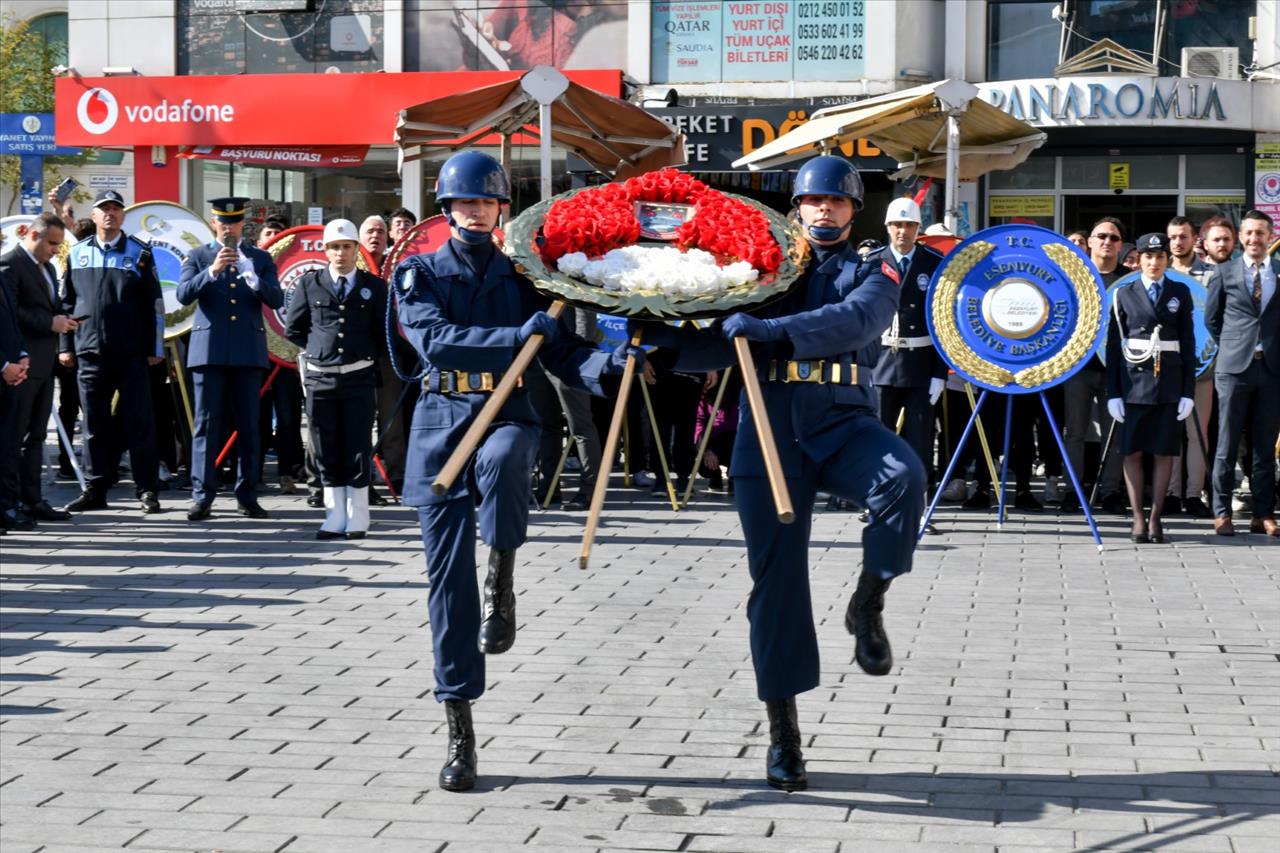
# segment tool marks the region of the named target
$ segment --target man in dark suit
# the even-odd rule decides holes
[[[1280,300],[1276,293],[1280,263],[1267,257],[1273,226],[1270,216],[1254,209],[1243,216],[1239,233],[1243,257],[1216,266],[1208,285],[1205,315],[1207,328],[1218,344],[1215,381],[1219,399],[1219,432],[1212,477],[1215,531],[1220,535],[1234,536],[1231,505],[1237,449],[1246,429],[1250,430],[1253,450],[1251,479],[1252,515],[1249,532],[1280,537],[1280,527],[1274,517],[1275,487],[1274,450],[1280,425]]]
[[[0,534],[13,530],[31,530],[35,523],[28,517],[17,512],[17,492],[11,489],[8,471],[16,461],[16,427],[17,387],[26,380],[29,362],[17,321],[16,307],[6,276],[0,270],[0,376],[4,380],[0,387]]]
[[[192,522],[208,518],[217,488],[216,457],[226,436],[223,428],[225,414],[230,406],[238,436],[238,475],[235,490],[239,514],[254,518],[267,517],[257,498],[259,439],[259,395],[268,361],[262,306],[281,308],[284,296],[270,255],[242,240],[246,198],[230,197],[211,200],[212,226],[219,241],[193,250],[184,262],[177,297],[182,304],[198,303],[188,350],[187,365],[194,377],[196,427],[193,435],[191,473],[193,493],[187,516]]]
[[[16,487],[21,511],[36,521],[64,521],[70,519],[70,513],[52,508],[41,494],[41,474],[44,446],[53,401],[54,375],[59,340],[58,335],[73,332],[79,324],[64,312],[57,291],[57,274],[49,260],[57,254],[64,239],[65,229],[62,220],[53,213],[42,213],[30,226],[17,246],[0,258],[0,269],[4,272],[12,290],[18,324],[31,360],[27,381],[18,388],[16,404],[16,458],[5,461],[6,476],[16,475]]]

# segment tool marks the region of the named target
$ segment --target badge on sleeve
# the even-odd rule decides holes
[[[1171,297],[1167,303],[1167,307],[1170,312],[1177,312],[1180,306],[1180,301],[1178,297]]]
[[[899,273],[896,267],[887,261],[882,261],[881,273],[895,283],[895,285],[901,286],[901,281]]]
[[[930,278],[928,274],[922,273],[917,276],[917,285],[920,291],[927,291],[930,282]]]
[[[372,298],[372,292],[369,288],[365,287],[366,288],[361,288],[360,293],[361,298],[367,301]]]
[[[132,269],[133,265],[133,259],[126,255],[123,259],[123,265],[125,269]]]
[[[89,262],[89,258],[87,254],[82,254],[79,259],[79,266],[83,267],[87,267]]]

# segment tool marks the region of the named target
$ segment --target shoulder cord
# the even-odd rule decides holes
[[[1158,321],[1148,339],[1137,344],[1131,344],[1131,340],[1121,320],[1119,298],[1113,298],[1112,303],[1113,314],[1116,321],[1117,331],[1122,334],[1120,345],[1122,355],[1129,364],[1140,364],[1149,360],[1153,361],[1155,373],[1159,374],[1161,355],[1161,340],[1160,331],[1161,327]]]
[[[417,382],[425,376],[427,372],[420,356],[418,365],[422,369],[415,374],[409,375],[402,371],[396,355],[395,339],[397,335],[393,332],[393,306],[398,319],[398,301],[401,295],[407,296],[412,293],[414,281],[414,269],[410,266],[396,271],[388,285],[388,295],[384,327],[388,357],[393,370],[399,379],[406,382]],[[403,275],[405,283],[402,288],[397,286],[395,281]]]

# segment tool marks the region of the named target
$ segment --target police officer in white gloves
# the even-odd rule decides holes
[[[359,248],[357,228],[350,220],[340,219],[327,223],[323,238],[328,267],[306,273],[290,293],[285,336],[303,350],[298,359],[304,382],[311,447],[323,488],[325,517],[316,539],[363,539],[370,525],[368,487],[371,481],[371,438],[379,373],[377,360],[386,353],[383,323],[387,287],[383,280],[356,267]]]

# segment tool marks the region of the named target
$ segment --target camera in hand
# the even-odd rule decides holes
[[[233,250],[237,249],[238,243],[237,238],[233,235],[227,234],[222,237],[221,242],[224,248],[228,248]],[[238,275],[238,268],[234,262],[228,268],[233,277]]]

